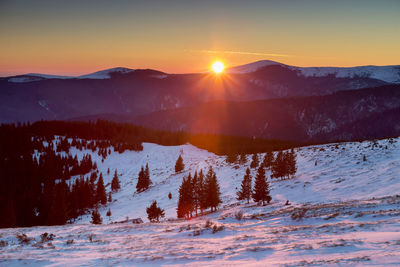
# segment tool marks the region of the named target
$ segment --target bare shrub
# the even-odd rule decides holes
[[[16,237],[20,243],[20,244],[24,245],[25,244],[29,244],[32,239],[32,238],[27,237],[27,235],[25,234],[17,234]]]
[[[222,225],[220,226],[214,225],[212,229],[212,233],[214,234],[220,231],[224,230],[225,227]]]
[[[241,211],[239,211],[235,213],[235,218],[239,221],[241,221],[243,218],[243,212]]]
[[[193,236],[197,236],[201,235],[201,231],[199,230],[194,230],[193,232]]]
[[[42,243],[54,240],[55,236],[56,237],[55,235],[51,233],[52,234],[49,234],[46,232],[40,235],[41,240],[39,241]]]
[[[206,230],[207,229],[211,228],[212,224],[210,220],[207,220],[205,226]]]
[[[92,243],[93,242],[93,238],[96,236],[94,234],[90,234],[88,237],[90,242]]]
[[[307,211],[307,209],[303,208],[298,208],[300,209],[296,209],[291,215],[291,219],[294,220],[298,220],[296,221],[302,220],[305,215]]]

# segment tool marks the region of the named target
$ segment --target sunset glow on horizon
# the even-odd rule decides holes
[[[400,1],[304,1],[228,1],[204,1],[195,3],[177,0],[167,1],[134,1],[116,0],[111,7],[108,1],[52,1],[48,0],[28,1],[13,1],[7,0],[0,3],[0,28],[2,39],[0,46],[0,76],[4,76],[28,73],[44,73],[60,75],[80,75],[114,67],[149,68],[171,73],[205,72],[209,70],[209,64],[217,58],[223,58],[226,65],[233,66],[263,60],[271,60],[294,66],[333,66],[392,65],[400,64],[400,36],[398,32],[400,25]]]

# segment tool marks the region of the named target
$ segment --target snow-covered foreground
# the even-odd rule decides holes
[[[90,216],[83,216],[73,224],[64,226],[0,229],[0,265],[109,265],[195,265],[248,266],[285,265],[292,266],[313,264],[322,265],[332,264],[349,265],[400,265],[400,195],[400,143],[398,138],[393,140],[382,140],[375,142],[349,143],[315,146],[296,149],[298,162],[298,173],[294,179],[283,181],[270,181],[272,200],[271,204],[266,206],[240,203],[236,200],[236,194],[247,166],[227,164],[224,158],[189,145],[166,147],[153,144],[144,144],[144,151],[137,152],[112,153],[103,163],[97,154],[91,153],[104,177],[107,191],[116,167],[120,175],[121,190],[113,195],[113,202],[100,209],[104,225],[90,225]],[[213,166],[220,182],[223,203],[218,212],[187,221],[176,219],[177,192],[183,176],[201,168],[205,171],[209,164]],[[141,194],[134,193],[140,166],[149,164],[153,186]],[[166,220],[160,223],[147,223],[145,209],[152,201],[156,200],[166,213]],[[174,163],[181,152],[185,165],[185,173],[174,174]],[[127,217],[144,219],[146,223],[137,225],[128,222],[111,224],[110,222],[124,221]],[[32,239],[28,244],[20,244],[15,235],[24,233]],[[56,235],[53,241],[40,242],[40,235],[46,232]],[[71,153],[80,155],[91,152],[72,149]],[[111,219],[105,216],[109,207],[112,213]],[[239,211],[243,211],[243,219],[236,218]],[[302,213],[304,217],[295,219],[293,215]],[[285,206],[286,199],[292,204]],[[168,199],[169,191],[173,197]]]

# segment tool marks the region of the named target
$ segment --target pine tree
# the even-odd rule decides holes
[[[150,177],[150,175],[148,163],[146,163],[146,165],[144,175],[144,190],[147,190],[152,183]]]
[[[104,185],[102,174],[100,172],[100,177],[99,177],[96,189],[96,198],[97,202],[99,202],[104,205],[105,205],[107,201],[107,197]]]
[[[264,205],[264,201],[270,202],[271,198],[269,194],[269,185],[267,181],[266,182],[265,170],[263,166],[260,166],[258,169],[257,174],[255,178],[255,182],[254,189],[252,196],[254,201],[257,202],[262,201],[263,206]]]
[[[220,198],[220,188],[218,182],[217,177],[211,165],[208,172],[206,176],[205,186],[207,195],[207,207],[211,207],[211,212],[215,211],[218,205],[222,202]]]
[[[183,158],[181,156],[180,154],[176,162],[175,167],[175,172],[178,173],[184,170],[184,166],[185,167],[183,162]]]
[[[272,173],[271,177],[274,178],[283,177],[285,173],[285,169],[284,154],[282,151],[279,151],[272,165],[272,167],[271,169]]]
[[[204,209],[208,208],[207,207],[207,193],[205,183],[205,178],[202,170],[201,169],[198,175],[198,180],[197,185],[195,188],[195,195],[197,199],[201,213],[203,214]]]
[[[102,219],[100,215],[100,214],[96,208],[95,211],[94,209],[91,215],[91,223],[94,224],[102,224]]]
[[[147,206],[146,211],[148,215],[148,219],[152,222],[159,222],[159,219],[164,217],[165,215],[164,210],[157,206],[157,202],[155,201],[154,200],[150,207],[148,207]]]
[[[233,152],[229,152],[231,153],[228,153],[226,160],[227,163],[236,163],[238,160],[238,154]]]
[[[142,167],[140,173],[139,171],[137,186],[136,184],[137,192],[141,192],[147,190],[152,183],[150,179],[150,176],[148,164],[147,163],[145,168]]]
[[[138,179],[136,187],[137,191],[138,192],[139,192],[143,191],[144,185],[144,179],[145,179],[144,175],[145,175],[143,166],[142,166],[140,171],[138,175]]]
[[[257,168],[259,166],[259,162],[258,155],[257,153],[254,153],[252,157],[252,161],[250,165],[250,168]]]
[[[198,175],[196,170],[194,174],[194,175],[191,181],[192,187],[192,194],[193,210],[195,211],[196,217],[198,214],[199,201],[198,199],[196,187],[198,186]]]
[[[241,185],[241,190],[237,192],[238,200],[242,200],[247,199],[247,202],[248,204],[251,197],[251,177],[250,170],[248,167],[246,170],[246,173],[243,178]]]
[[[110,208],[109,208],[106,214],[107,217],[110,217],[112,214]]]
[[[268,151],[265,155],[263,160],[263,164],[266,169],[272,168],[271,167],[272,165],[274,160],[274,156],[272,152],[273,151]]]
[[[292,177],[296,174],[297,170],[297,165],[296,154],[293,148],[292,148],[290,152],[288,157],[289,159],[289,164],[288,172]]]
[[[246,154],[242,153],[241,153],[239,157],[239,163],[241,164],[245,164],[247,162],[247,158]]]
[[[10,194],[9,195],[6,199],[6,205],[5,205],[1,215],[3,215],[2,220],[0,220],[0,227],[7,228],[15,227],[16,225],[16,221],[14,203],[13,196],[14,195]]]
[[[108,200],[106,201],[111,202],[112,202],[112,195],[110,191],[108,194]]]
[[[180,218],[187,217],[185,218],[190,218],[193,210],[193,190],[191,174],[189,174],[188,177],[183,177],[183,179],[181,185],[179,189],[179,195],[177,211],[177,217]]]
[[[62,225],[66,223],[68,215],[67,212],[67,205],[66,201],[69,190],[64,180],[61,183],[57,184],[54,188],[54,196],[50,210],[48,224],[51,225]]]
[[[114,191],[118,191],[120,188],[120,182],[118,176],[117,171],[116,169],[111,183],[111,190]]]

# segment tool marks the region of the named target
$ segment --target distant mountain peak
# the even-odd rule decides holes
[[[298,74],[307,77],[323,77],[333,75],[338,78],[351,78],[358,77],[375,79],[383,81],[389,83],[400,83],[400,65],[375,66],[373,65],[362,66],[346,67],[301,67],[288,65],[281,63],[269,60],[262,60],[259,61],[243,65],[232,67],[227,70],[227,72],[232,73],[237,73],[242,74],[255,72],[263,68],[274,65],[279,65],[298,72]]]
[[[227,71],[227,72],[232,73],[249,73],[257,71],[259,69],[267,66],[276,65],[286,66],[286,65],[275,61],[269,60],[261,60],[259,61],[254,62],[247,64],[241,65],[229,68]]]
[[[135,71],[135,69],[131,69],[123,67],[114,67],[116,68],[112,68],[104,70],[103,70],[88,74],[80,76],[79,76],[76,78],[83,79],[107,79],[111,78],[110,74],[115,73],[119,73],[123,74],[130,73]]]

